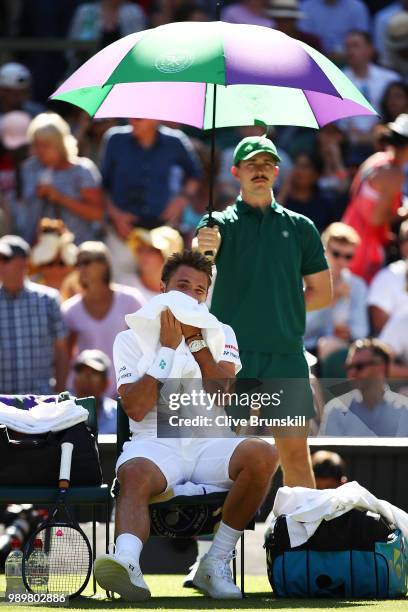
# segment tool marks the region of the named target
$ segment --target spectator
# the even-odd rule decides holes
[[[56,113],[44,113],[37,116],[31,123],[28,131],[33,149],[33,156],[24,162],[22,169],[23,194],[26,216],[19,232],[30,244],[35,240],[39,220],[45,217],[62,219],[67,227],[74,235],[77,245],[87,239],[97,237],[100,231],[103,212],[103,198],[100,183],[100,174],[94,163],[88,159],[77,157],[77,144],[67,123]]]
[[[388,125],[390,132],[389,146],[385,152],[372,155],[360,168],[353,182],[351,189],[351,200],[344,214],[343,221],[354,228],[359,235],[361,240],[350,267],[352,272],[362,277],[369,283],[384,263],[384,248],[389,241],[390,223],[397,215],[402,199],[402,190],[404,178],[403,166],[408,160],[408,114],[402,114],[396,120]]]
[[[400,73],[403,79],[406,80],[408,76],[408,2],[406,2],[402,11],[395,14],[391,17],[385,32],[385,52],[388,58],[387,62],[392,69]]]
[[[387,87],[391,83],[400,79],[397,73],[379,66],[373,62],[375,51],[370,34],[364,31],[352,30],[345,37],[345,47],[346,65],[343,71],[375,109],[379,111],[382,98]],[[372,136],[371,129],[379,119],[374,116],[359,116],[342,120],[342,124],[353,147],[361,147],[366,156],[372,153]]]
[[[392,263],[377,273],[370,286],[368,297],[368,301],[371,324],[374,332],[378,334],[383,330],[384,326],[392,315],[398,315],[403,311],[408,309],[408,221],[406,220],[401,224],[399,232],[399,247],[401,259]]]
[[[387,345],[392,352],[392,360],[390,366],[390,377],[402,379],[405,379],[405,384],[401,392],[407,394],[406,380],[408,377],[408,310],[405,308],[392,314],[384,326],[378,338]]]
[[[79,280],[83,293],[74,296],[63,303],[62,308],[63,317],[69,330],[69,354],[73,356],[87,349],[95,349],[102,350],[112,360],[112,347],[115,336],[121,331],[127,329],[124,316],[138,309],[144,302],[141,293],[128,287],[111,284],[111,266],[108,250],[102,242],[86,241],[79,246],[76,266],[79,272]],[[115,377],[111,366],[109,374],[110,384],[107,395],[112,396],[116,393]]]
[[[137,288],[143,296],[144,300],[148,301],[160,292],[160,285],[162,269],[165,262],[173,253],[183,252],[183,239],[178,231],[167,226],[163,226],[152,230],[139,228],[132,230],[128,240],[129,247],[134,254],[137,265],[137,270],[131,275],[122,275],[121,282],[125,285]]]
[[[0,67],[0,115],[13,111],[22,111],[28,114],[32,117],[43,111],[44,107],[30,99],[31,81],[32,83],[31,73],[27,67],[19,63],[9,62]]]
[[[40,221],[37,241],[31,251],[30,264],[30,272],[31,280],[37,283],[60,290],[64,280],[68,275],[73,274],[77,256],[77,248],[74,242],[74,236],[66,227],[62,220],[44,218]]]
[[[305,0],[302,4],[302,10],[306,15],[299,23],[299,28],[304,31],[319,37],[322,43],[323,49],[323,53],[336,61],[344,61],[344,40],[347,33],[352,30],[357,29],[368,32],[370,29],[370,19],[368,10],[365,4],[360,0]]]
[[[109,198],[108,211],[113,226],[108,232],[107,243],[113,256],[114,274],[132,272],[134,268],[134,259],[125,242],[134,226],[140,226],[150,229],[167,223],[174,226],[178,223],[184,209],[195,195],[199,185],[200,167],[189,140],[182,132],[159,125],[157,121],[148,119],[131,119],[128,126],[113,128],[106,133],[106,144],[102,160],[102,172],[104,184]]]
[[[0,287],[0,393],[5,394],[34,394],[45,395],[64,390],[67,371],[67,358],[66,329],[61,315],[58,294],[55,290],[30,282],[26,276],[30,251],[29,246],[20,236],[7,235],[0,239],[0,279],[2,283]]]
[[[405,0],[393,2],[389,5],[378,11],[374,17],[374,26],[373,30],[374,34],[374,45],[378,54],[378,61],[385,66],[389,65],[389,61],[386,55],[384,42],[385,34],[389,21],[393,15],[401,11]]]
[[[182,22],[186,21],[201,22],[209,21],[210,17],[207,7],[205,3],[198,0],[194,0],[190,1],[188,0],[183,2],[177,7],[175,8],[172,21],[175,22]]]
[[[0,121],[0,210],[3,216],[5,233],[15,230],[19,223],[19,215],[21,211],[20,199],[21,195],[21,165],[28,155],[28,137],[27,132],[31,119],[27,113],[20,111],[12,111],[3,115]]]
[[[79,153],[82,157],[86,157],[92,160],[95,164],[99,164],[101,154],[102,142],[105,134],[107,130],[117,125],[117,119],[92,119],[86,112],[81,110],[75,125],[73,132],[78,142]]]
[[[221,12],[221,21],[239,24],[245,24],[262,26],[267,27],[273,27],[274,23],[267,15],[267,4],[265,0],[240,0],[239,2],[235,2],[225,7]]]
[[[78,355],[73,366],[74,372],[73,388],[76,397],[83,397],[94,396],[96,401],[98,434],[116,434],[117,404],[115,400],[105,394],[110,383],[109,375],[112,365],[110,360],[106,354],[98,350],[84,350]]]
[[[307,313],[305,337],[305,345],[307,349],[313,350],[317,347],[319,359],[324,359],[327,355],[336,350],[347,347],[351,341],[367,335],[369,331],[367,311],[367,290],[366,285],[362,279],[351,272],[348,266],[360,241],[358,234],[350,227],[342,223],[331,223],[322,235],[322,239],[331,270],[333,287],[333,299],[331,305],[327,308]]]
[[[306,15],[300,10],[298,0],[270,0],[266,14],[274,20],[274,28],[282,32],[291,37],[306,43],[321,52],[321,46],[320,37],[300,30],[297,28],[297,21]]]
[[[388,85],[383,95],[380,106],[380,115],[383,123],[395,121],[399,114],[408,113],[408,85],[401,81],[396,81]]]
[[[350,172],[346,165],[346,159],[348,159],[348,141],[346,132],[342,129],[340,125],[332,123],[325,126],[318,131],[316,138],[316,144],[314,148],[317,149],[317,154],[322,160],[323,166],[318,183],[320,188],[327,198],[332,199],[332,205],[336,211],[336,221],[340,218],[346,205],[346,197],[350,184]]]
[[[144,29],[146,25],[146,18],[143,9],[135,3],[124,0],[101,0],[97,2],[86,2],[79,5],[74,13],[69,30],[69,38],[76,40],[91,41],[97,41],[98,49],[101,49],[122,37]],[[70,70],[72,71],[87,58],[84,54],[70,53],[71,61]]]
[[[323,165],[321,159],[315,155],[304,152],[298,154],[295,158],[293,169],[279,192],[279,200],[281,204],[290,210],[306,216],[313,221],[320,233],[332,222],[336,219],[335,211],[330,200],[322,192],[319,186],[319,179],[323,169]]]
[[[360,339],[351,345],[346,360],[347,375],[354,389],[344,395],[329,401],[325,408],[319,435],[336,436],[375,436],[396,437],[408,435],[408,398],[391,391],[386,383],[391,361],[391,354],[387,346],[377,339]]]
[[[77,5],[82,1],[79,0],[24,0],[21,5],[16,31],[16,35],[25,38],[37,39],[39,43],[44,41],[48,38],[64,40],[67,36],[68,28]],[[65,53],[61,50],[50,52],[39,44],[39,48],[20,53],[21,61],[31,68],[33,79],[34,99],[45,103],[60,81],[66,69]]]
[[[316,489],[333,489],[339,487],[347,482],[347,474],[345,462],[339,454],[329,451],[321,450],[312,454],[312,465],[316,481]]]

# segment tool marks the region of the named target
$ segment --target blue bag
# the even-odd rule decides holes
[[[286,523],[285,515],[277,517],[273,531],[265,541],[268,575],[272,589],[277,597],[310,598],[392,598],[403,597],[407,594],[408,580],[408,544],[400,530],[391,528],[382,518],[359,510],[352,510],[330,521],[323,521],[312,537],[303,545],[291,549]]]

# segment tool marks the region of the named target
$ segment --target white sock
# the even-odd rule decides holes
[[[143,546],[142,542],[136,535],[125,533],[118,536],[116,540],[115,551],[118,555],[124,554],[132,558],[138,563]]]
[[[212,540],[198,540],[197,542],[198,548],[198,552],[197,556],[196,561],[199,561],[204,555],[208,553],[212,545]]]
[[[208,553],[208,556],[216,557],[220,559],[225,559],[234,549],[243,532],[233,529],[221,521],[220,525],[214,537],[212,544]]]

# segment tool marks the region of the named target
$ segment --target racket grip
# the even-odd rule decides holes
[[[69,442],[65,442],[61,444],[61,455],[60,472],[59,477],[60,485],[61,487],[61,481],[67,481],[68,484],[70,480],[71,464],[73,448],[73,444]]]

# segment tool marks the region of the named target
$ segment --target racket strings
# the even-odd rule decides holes
[[[88,545],[81,532],[72,526],[64,525],[54,525],[43,529],[35,536],[43,541],[42,549],[45,554],[45,560],[43,564],[43,569],[30,562],[33,552],[29,556],[27,567],[26,578],[31,590],[35,592],[62,593],[72,596],[81,588],[88,578],[91,562],[91,557]]]

